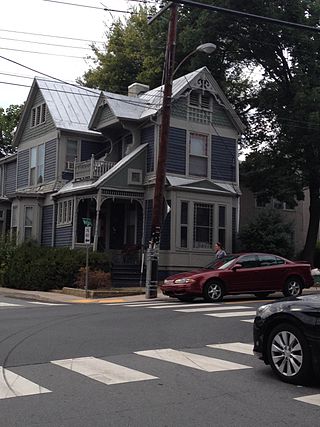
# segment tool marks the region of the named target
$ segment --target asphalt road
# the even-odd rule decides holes
[[[276,379],[271,370],[252,355],[252,320],[257,306],[263,304],[253,299],[227,298],[222,304],[186,304],[175,301],[109,304],[71,304],[57,305],[0,297],[0,375],[0,427],[36,427],[169,426],[284,426],[319,426],[319,398],[320,384],[301,387],[286,384]],[[295,399],[311,395],[314,404]]]

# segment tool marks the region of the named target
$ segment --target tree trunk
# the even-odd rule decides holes
[[[318,185],[310,186],[309,190],[310,198],[310,202],[309,211],[310,215],[307,235],[305,244],[302,255],[303,259],[309,262],[313,267],[315,249],[317,241],[318,235],[320,215],[320,202],[319,193],[320,189]]]

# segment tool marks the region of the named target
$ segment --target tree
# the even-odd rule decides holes
[[[253,152],[248,161],[248,187],[266,197],[274,196],[281,201],[300,200],[306,187],[310,194],[310,222],[303,257],[312,262],[318,232],[320,216],[320,148],[318,142],[320,123],[320,38],[317,33],[203,10],[185,7],[180,10],[178,26],[177,63],[199,44],[210,41],[217,44],[218,50],[209,58],[194,54],[182,67],[176,77],[206,64],[248,127],[242,146],[249,146]],[[85,74],[84,83],[105,89],[121,91],[137,79],[152,86],[160,83],[167,19],[164,15],[149,27],[146,23],[147,9],[140,9],[137,16],[133,15],[124,25],[116,23],[110,32],[107,53],[96,52],[98,68]],[[319,0],[242,0],[240,4],[238,0],[215,0],[214,5],[317,27],[320,17]],[[261,78],[258,84],[249,71],[260,69]],[[268,180],[261,179],[262,172]]]
[[[14,152],[15,150],[12,144],[13,137],[13,133],[17,125],[21,115],[23,105],[10,105],[6,110],[0,107],[0,157]]]
[[[254,251],[271,253],[286,257],[292,257],[294,252],[293,225],[290,223],[285,223],[282,218],[280,213],[274,209],[269,209],[262,212],[241,230],[239,236],[242,246],[242,250],[247,251]]]

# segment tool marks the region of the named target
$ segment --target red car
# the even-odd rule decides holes
[[[175,297],[182,301],[190,301],[197,297],[202,297],[209,302],[216,302],[221,301],[226,294],[237,294],[252,293],[258,297],[265,297],[274,292],[281,291],[286,296],[297,296],[301,294],[303,288],[310,288],[314,282],[312,277],[310,264],[300,261],[294,262],[276,255],[261,253],[246,253],[244,254],[236,254],[230,255],[218,260],[199,270],[179,273],[166,278],[161,288],[163,294],[171,297]]]

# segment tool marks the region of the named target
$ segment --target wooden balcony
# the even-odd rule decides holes
[[[93,181],[98,179],[116,164],[116,162],[104,161],[99,160],[95,160],[93,154],[91,159],[86,161],[79,162],[75,161],[74,164],[74,181],[94,180]]]

